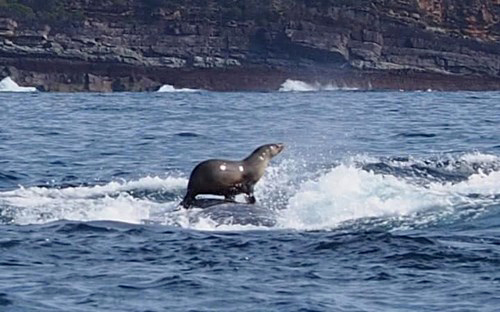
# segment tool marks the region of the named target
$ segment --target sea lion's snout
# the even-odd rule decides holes
[[[277,144],[273,144],[270,146],[271,152],[271,156],[273,157],[279,154],[284,148],[284,144],[282,143],[275,143]]]

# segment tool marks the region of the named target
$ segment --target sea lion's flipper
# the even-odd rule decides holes
[[[189,209],[193,204],[194,199],[195,201],[195,197],[192,192],[188,190],[187,193],[182,201],[179,205],[180,205],[186,209]]]
[[[245,192],[247,195],[245,199],[248,204],[254,204],[256,203],[256,199],[254,195],[254,184],[248,183],[246,186],[246,192]]]
[[[247,203],[250,204],[254,204],[256,203],[256,199],[254,195],[253,194],[250,196],[246,196],[246,198],[245,198]]]

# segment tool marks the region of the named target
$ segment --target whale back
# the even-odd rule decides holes
[[[220,199],[206,198],[204,199],[196,199],[193,203],[193,208],[204,208],[201,210],[196,209],[190,214],[189,221],[195,223],[202,219],[209,219],[215,222],[217,226],[224,225],[247,225],[271,227],[276,224],[276,213],[273,211],[257,204],[250,204],[234,202],[230,202]]]

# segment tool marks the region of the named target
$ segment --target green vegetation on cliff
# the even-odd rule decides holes
[[[0,14],[5,15],[12,16],[20,19],[24,19],[54,24],[54,23],[80,22],[84,19],[83,12],[76,10],[68,10],[66,5],[68,1],[62,0],[0,0]]]
[[[0,15],[14,17],[18,19],[28,19],[48,23],[81,21],[89,14],[88,9],[105,12],[113,11],[144,18],[149,21],[169,13],[179,12],[183,17],[194,14],[199,17],[203,17],[221,21],[238,21],[253,20],[259,23],[273,21],[285,17],[296,17],[305,8],[322,8],[326,10],[329,6],[350,5],[354,3],[358,5],[368,1],[364,0],[349,1],[345,0],[223,0],[113,0],[91,1],[87,2],[66,0],[0,0]]]

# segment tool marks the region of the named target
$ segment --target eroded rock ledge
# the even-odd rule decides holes
[[[376,89],[500,90],[500,29],[499,22],[500,0],[435,0],[319,1],[292,0],[242,1],[220,0],[203,1],[153,0],[142,1],[126,0],[79,0],[75,1],[55,0],[59,14],[63,13],[61,20],[40,18],[36,9],[27,13],[0,7],[0,79],[9,75],[21,85],[37,86],[40,90],[55,91],[133,91],[154,90],[163,84],[212,90],[275,90],[288,78],[306,81]]]

